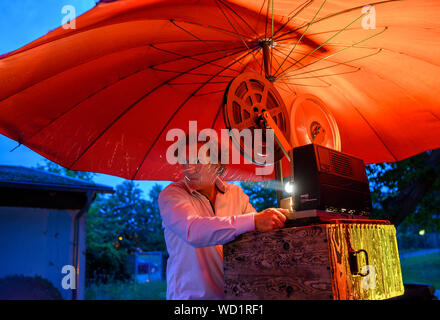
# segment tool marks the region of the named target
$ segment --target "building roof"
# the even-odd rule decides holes
[[[53,173],[37,169],[17,166],[0,165],[0,187],[9,187],[33,189],[55,190],[66,191],[94,191],[107,193],[115,190],[111,187],[90,182],[74,178],[63,176]]]

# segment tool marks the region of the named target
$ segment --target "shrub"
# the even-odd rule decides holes
[[[62,298],[61,294],[58,289],[54,287],[52,283],[46,279],[39,276],[32,277],[20,275],[13,275],[0,279],[0,299],[3,300],[61,300]]]

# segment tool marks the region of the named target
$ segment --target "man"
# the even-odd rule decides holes
[[[249,202],[249,198],[239,186],[224,182],[220,177],[225,168],[221,165],[218,157],[213,161],[208,149],[197,164],[182,164],[184,180],[173,183],[166,187],[161,193],[158,200],[164,228],[165,239],[169,256],[167,267],[167,300],[210,299],[224,299],[223,260],[222,245],[231,241],[240,234],[251,231],[267,231],[283,227],[286,220],[287,209],[266,209],[258,214]],[[196,147],[200,148],[200,142]]]

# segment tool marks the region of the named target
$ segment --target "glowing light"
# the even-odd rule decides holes
[[[290,182],[287,182],[285,185],[285,192],[291,194],[294,192],[294,184]]]
[[[122,235],[121,237],[120,235],[118,238],[119,241],[122,241],[123,239]]]
[[[424,234],[425,236],[425,231],[426,230],[422,229],[419,231],[419,235],[423,236]]]

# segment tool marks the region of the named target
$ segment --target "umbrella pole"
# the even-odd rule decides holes
[[[282,166],[281,159],[274,164],[275,172],[275,186],[277,203],[277,207],[281,207],[281,201],[284,197],[284,191],[283,193],[284,188],[282,172]],[[260,42],[263,52],[263,60],[266,80],[273,81],[273,79],[270,74],[270,48],[273,44],[273,40],[269,39],[265,39]]]

